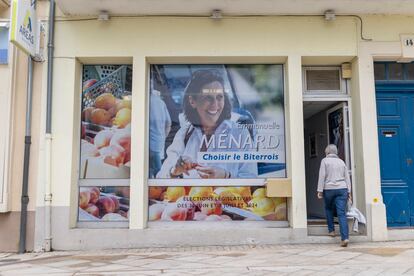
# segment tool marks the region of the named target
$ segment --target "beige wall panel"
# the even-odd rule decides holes
[[[400,41],[399,34],[402,33],[414,33],[414,16],[402,16],[396,15],[392,16],[378,15],[372,15],[370,16],[362,16],[365,37],[379,42],[384,41],[382,42]]]
[[[284,17],[274,18],[224,19],[218,22],[209,19],[163,18],[133,18],[125,19],[113,18],[106,22],[99,21],[61,22],[56,22],[56,56],[132,56],[136,55],[153,56],[285,56],[289,53],[308,55],[356,55],[356,37],[357,39],[355,20],[351,18],[341,18],[334,22],[327,22],[320,18]]]

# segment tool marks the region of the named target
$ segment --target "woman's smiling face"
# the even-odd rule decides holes
[[[202,127],[215,127],[220,116],[223,110],[225,104],[224,93],[224,89],[220,82],[214,80],[214,82],[207,84],[202,87],[201,92],[195,100],[191,95],[189,98],[190,103],[192,107],[196,109],[199,115]]]

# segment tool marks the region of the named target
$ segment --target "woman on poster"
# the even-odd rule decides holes
[[[251,150],[252,143],[235,143],[235,141],[245,141],[251,139],[249,131],[237,123],[230,120],[232,108],[230,100],[227,94],[224,90],[224,80],[216,70],[199,70],[194,72],[191,79],[184,92],[183,104],[184,114],[189,123],[185,126],[180,128],[176,134],[172,143],[167,150],[167,157],[162,166],[156,178],[253,178],[257,177],[257,162],[236,162],[230,161],[226,162],[220,161],[197,162],[199,153],[220,152],[242,152]]]

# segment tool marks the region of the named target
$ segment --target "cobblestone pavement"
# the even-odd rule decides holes
[[[335,244],[270,245],[260,246],[225,246],[203,247],[134,249],[100,251],[32,253],[23,255],[0,253],[0,275],[161,275],[306,275],[414,275],[414,241],[405,242],[355,243],[346,248],[342,248]]]

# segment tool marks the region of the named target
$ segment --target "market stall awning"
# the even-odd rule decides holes
[[[65,15],[81,16],[98,15],[103,9],[114,15],[210,15],[212,10],[219,9],[223,12],[223,15],[261,15],[300,14],[323,14],[327,9],[334,9],[336,14],[414,14],[414,0],[312,0],[253,0],[155,0],[56,0],[59,7]]]

